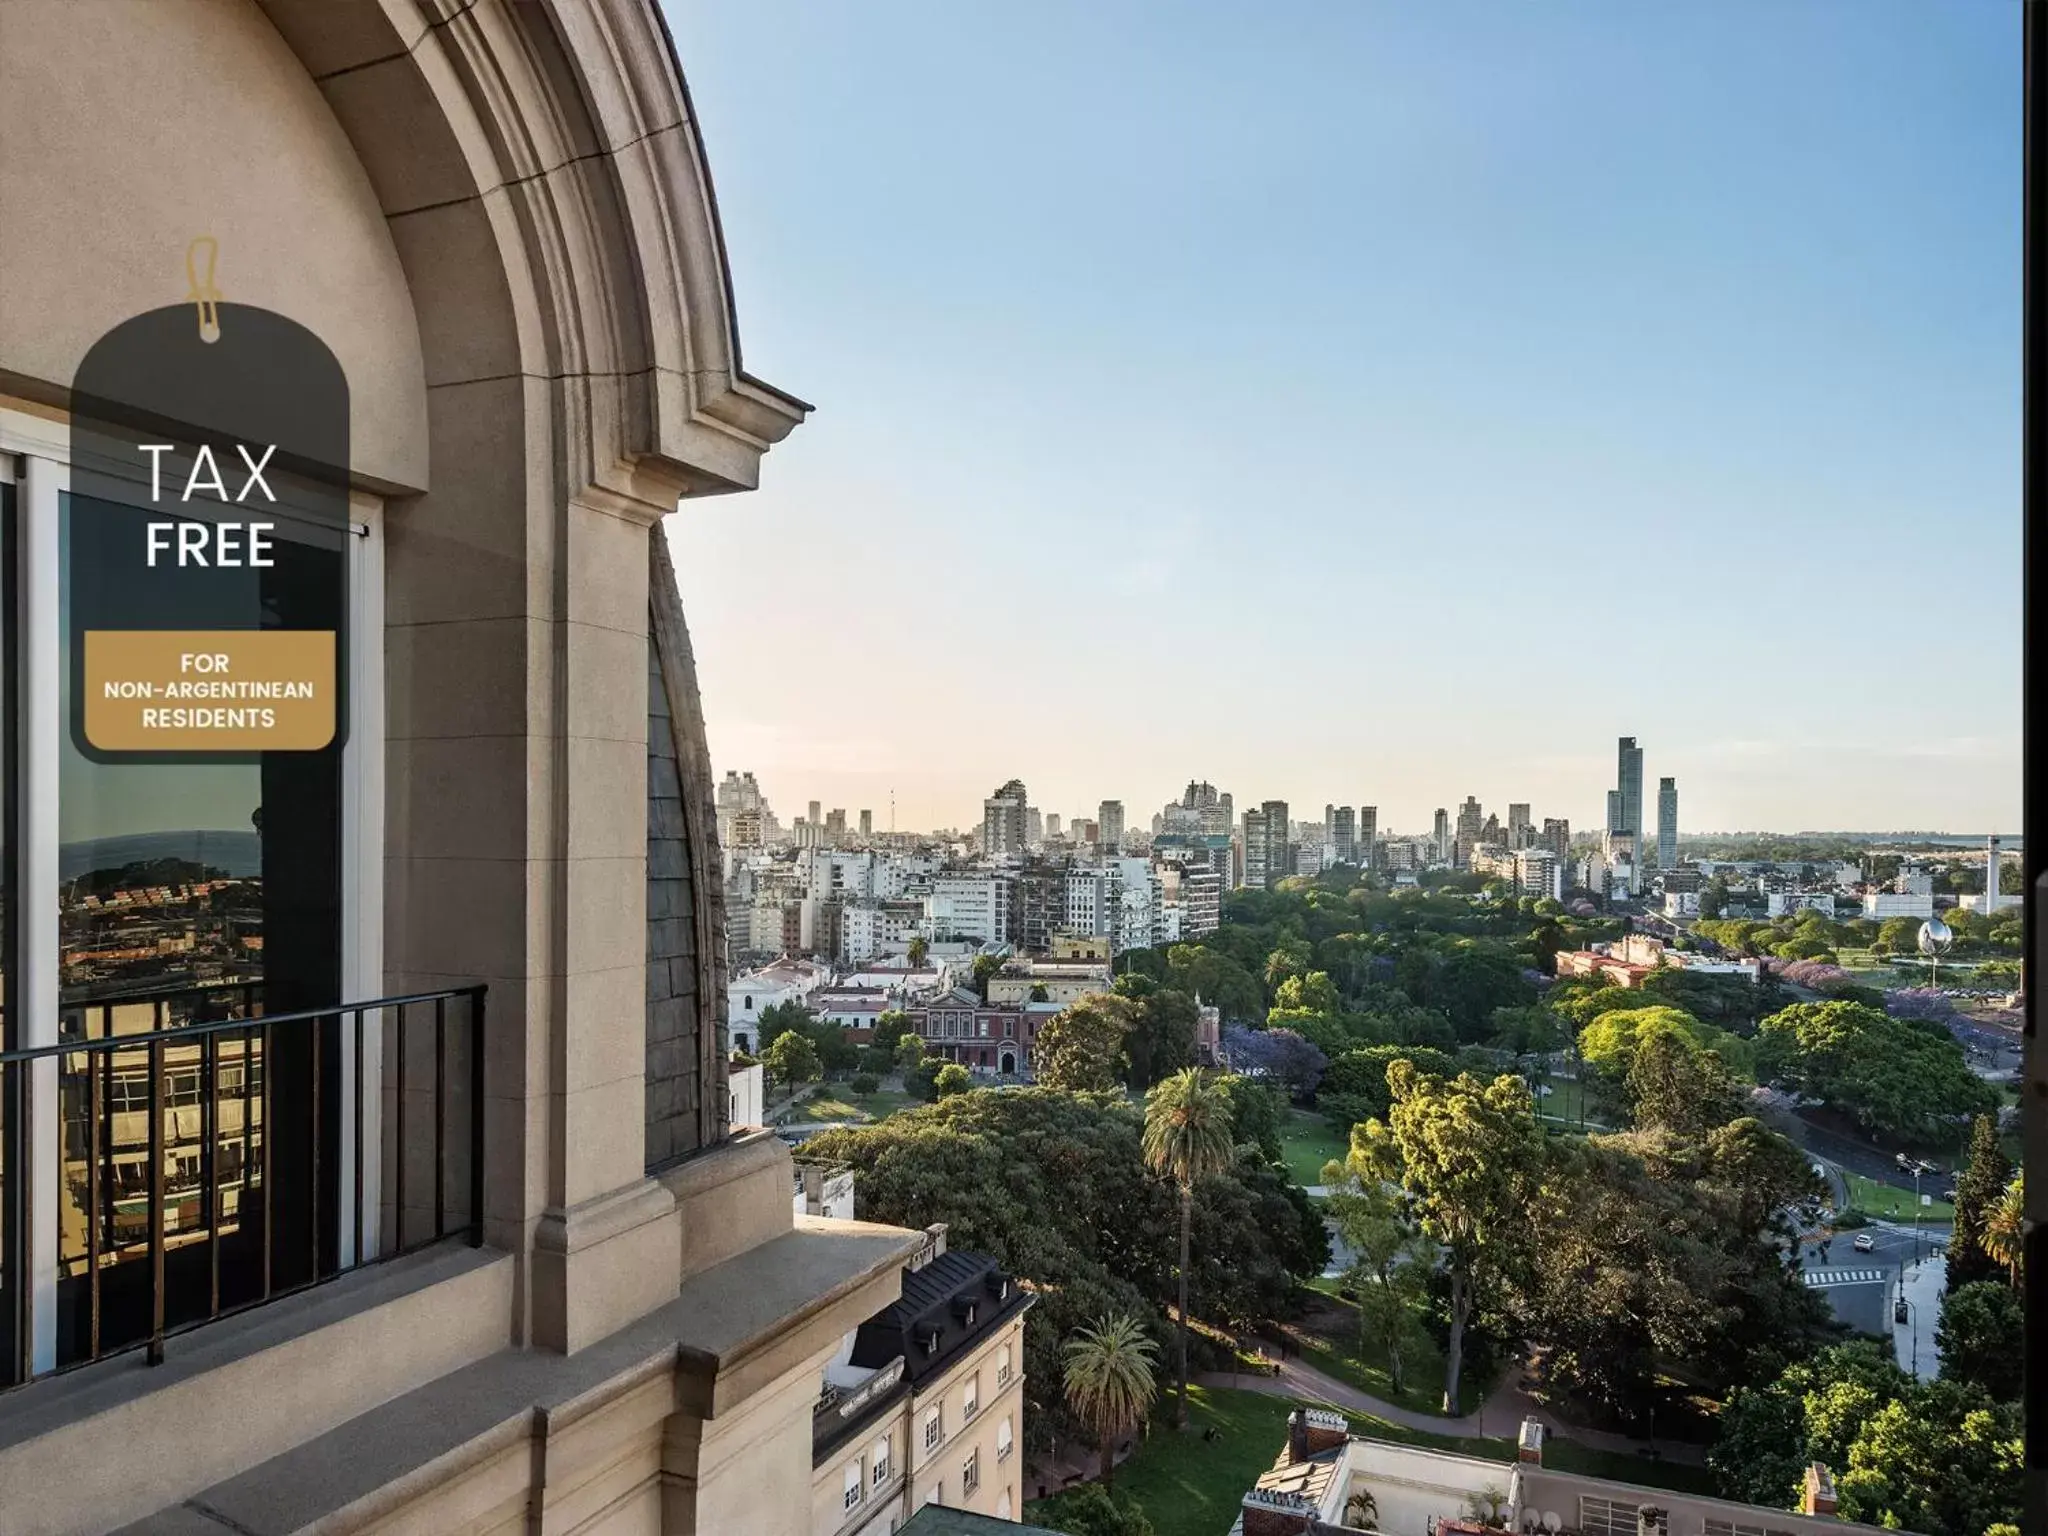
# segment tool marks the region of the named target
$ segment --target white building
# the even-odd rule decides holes
[[[870,901],[851,903],[842,910],[840,958],[847,964],[860,965],[888,955],[906,954],[910,937],[921,929],[925,914],[923,902],[892,902]]]
[[[729,1105],[729,1123],[735,1127],[759,1125],[763,1123],[764,1069],[758,1064],[746,1067],[730,1067],[728,1075]]]
[[[1672,891],[1665,893],[1663,900],[1663,915],[1668,918],[1697,917],[1699,910],[1699,894],[1694,891]]]
[[[1109,861],[1115,880],[1118,919],[1115,946],[1117,951],[1154,947],[1160,941],[1158,932],[1164,900],[1163,881],[1145,858],[1125,857]]]
[[[1117,912],[1120,896],[1117,870],[1112,867],[1091,867],[1068,870],[1065,886],[1065,928],[1068,932],[1085,935],[1104,935],[1109,934],[1113,915]]]
[[[1909,894],[1892,891],[1872,891],[1865,894],[1863,901],[1863,917],[1873,919],[1885,919],[1894,917],[1929,918],[1933,915],[1933,898],[1930,892]]]
[[[1766,911],[1768,916],[1775,917],[1801,911],[1815,911],[1831,918],[1835,915],[1836,901],[1833,892],[1818,892],[1798,890],[1768,892],[1766,896]]]
[[[827,969],[802,960],[785,960],[735,978],[729,984],[727,1026],[736,1048],[750,1049],[757,1042],[756,1021],[765,1009],[792,1001],[803,1001],[830,979]]]
[[[925,900],[925,928],[932,939],[969,939],[984,944],[1003,944],[1008,938],[1011,879],[999,873],[981,874],[952,874],[935,876]]]
[[[1512,875],[1518,891],[1525,896],[1546,897],[1562,900],[1564,885],[1564,862],[1552,848],[1529,846],[1517,850],[1512,857]]]
[[[1836,1519],[1834,1481],[1826,1466],[1809,1467],[1799,1511],[1772,1509],[1548,1468],[1544,1464],[1545,1426],[1535,1418],[1525,1419],[1518,1439],[1519,1459],[1512,1463],[1352,1436],[1344,1416],[1319,1409],[1296,1409],[1277,1460],[1244,1497],[1231,1536],[1303,1536],[1313,1529],[1369,1530],[1381,1536],[1438,1536],[1442,1532],[1568,1531],[1611,1536],[1656,1532],[1660,1536],[1874,1536],[1878,1528]],[[1373,1513],[1364,1520],[1347,1514],[1368,1503]]]

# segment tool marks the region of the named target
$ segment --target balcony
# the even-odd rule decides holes
[[[0,1260],[0,1386],[17,1386],[135,1350],[159,1366],[179,1335],[450,1239],[481,1245],[485,988],[472,986],[293,1012],[266,1012],[260,981],[117,995],[64,1006],[56,1043],[0,1052],[0,1190],[6,1217]]]

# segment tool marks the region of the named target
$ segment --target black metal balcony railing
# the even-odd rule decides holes
[[[0,1097],[7,1140],[0,1159],[9,1183],[9,1358],[0,1361],[0,1385],[33,1378],[28,1265],[30,1139],[58,1138],[58,1370],[139,1348],[160,1364],[167,1337],[455,1236],[482,1244],[484,987],[477,985],[292,1012],[264,1013],[261,982],[233,982],[65,1004],[58,1043],[0,1052]],[[31,1074],[43,1061],[56,1064],[55,1127],[29,1114]],[[366,1067],[366,1041],[379,1039],[378,1064]]]

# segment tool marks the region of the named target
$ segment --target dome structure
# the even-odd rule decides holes
[[[1917,944],[1921,953],[1932,956],[1946,953],[1954,941],[1953,931],[1938,917],[1932,917],[1922,924],[1918,932]]]

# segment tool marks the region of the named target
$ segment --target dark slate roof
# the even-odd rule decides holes
[[[944,1372],[961,1353],[972,1348],[1029,1306],[1033,1298],[988,1255],[949,1250],[918,1270],[904,1272],[901,1298],[859,1326],[850,1363],[877,1368],[900,1356],[905,1360],[906,1376],[914,1385]]]

